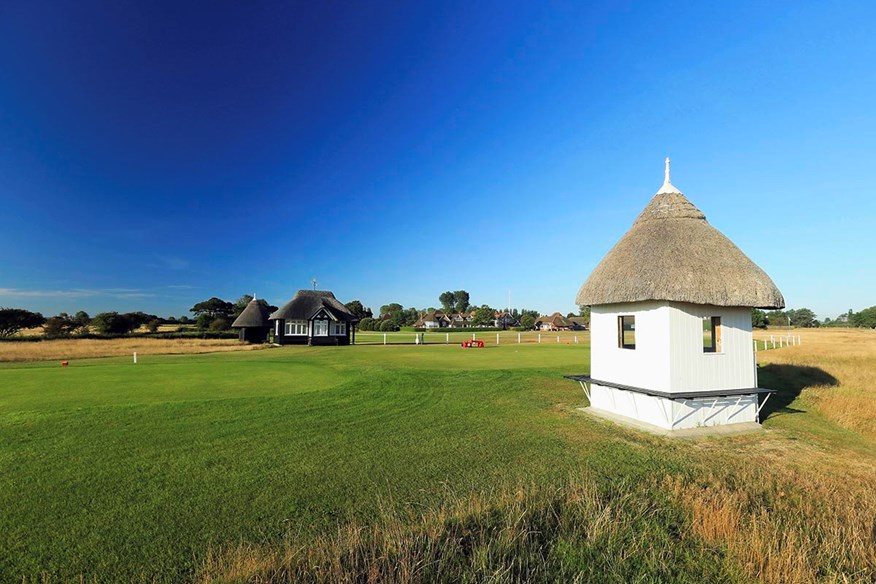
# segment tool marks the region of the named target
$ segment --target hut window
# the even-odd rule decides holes
[[[307,335],[307,321],[287,321],[285,327],[285,335]]]
[[[703,352],[708,353],[721,352],[721,317],[703,317]]]
[[[339,335],[343,336],[346,332],[346,323],[342,322],[333,322],[332,325],[332,335]]]
[[[314,323],[314,336],[328,336],[328,321],[324,320],[315,320]]]
[[[618,316],[618,347],[624,349],[635,349],[635,316]]]

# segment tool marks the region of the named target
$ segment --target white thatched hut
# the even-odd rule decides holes
[[[708,223],[704,215],[671,183],[667,158],[664,184],[622,238],[601,261],[578,292],[577,304],[591,306],[591,376],[571,376],[583,384],[592,408],[669,430],[705,426],[758,421],[759,409],[769,390],[759,389],[752,341],[751,308],[783,308],[785,300],[770,278],[725,236]]]

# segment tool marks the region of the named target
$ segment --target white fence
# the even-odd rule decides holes
[[[542,332],[532,331],[521,332],[511,331],[492,332],[462,331],[451,332],[389,332],[355,331],[355,345],[435,345],[439,344],[448,345],[459,345],[469,340],[481,341],[486,345],[527,344],[559,344],[576,345],[589,343],[589,333],[585,331]]]

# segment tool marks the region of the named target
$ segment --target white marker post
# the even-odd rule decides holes
[[[497,332],[496,337],[496,345],[498,346],[500,344],[499,335]]]
[[[518,333],[518,338],[517,336],[518,344],[522,343],[521,342],[521,333]]]
[[[137,364],[137,351],[133,352],[133,363],[136,364]]]
[[[541,341],[541,333],[539,333],[538,336],[538,342],[540,345]]]

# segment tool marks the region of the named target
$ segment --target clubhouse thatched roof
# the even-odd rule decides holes
[[[328,291],[304,290],[299,290],[291,301],[270,315],[269,320],[308,320],[323,308],[338,321],[351,322],[358,322],[358,318],[336,299],[332,292]]]
[[[269,327],[268,323],[269,311],[267,307],[254,298],[253,298],[231,325],[232,328]]]
[[[653,300],[675,301],[706,305],[769,308],[784,308],[784,298],[768,275],[751,260],[725,236],[706,221],[705,215],[688,200],[669,180],[669,161],[667,157],[665,183],[626,233],[599,263],[579,290],[576,301],[580,305],[596,305]]]

